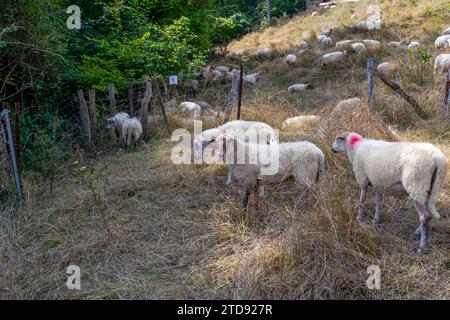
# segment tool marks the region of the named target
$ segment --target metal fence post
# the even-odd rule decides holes
[[[23,202],[23,197],[21,180],[19,172],[18,167],[15,151],[15,148],[12,133],[10,121],[9,116],[10,111],[8,109],[4,109],[0,114],[5,120],[6,128],[6,136],[10,156],[14,175],[15,179],[16,188],[19,200],[19,205],[22,206]]]

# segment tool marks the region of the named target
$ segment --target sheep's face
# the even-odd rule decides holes
[[[115,127],[115,121],[113,119],[109,118],[110,119],[107,119],[106,127],[107,129],[111,129]]]
[[[332,152],[336,153],[341,152],[346,152],[347,150],[347,145],[346,141],[348,134],[349,133],[343,133],[345,134],[338,135],[335,140],[331,148]]]

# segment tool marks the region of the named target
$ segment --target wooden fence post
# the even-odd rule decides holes
[[[445,118],[448,122],[449,116],[450,96],[450,65],[449,63],[448,71],[446,79],[445,94]]]
[[[108,85],[108,97],[110,104],[110,108],[113,115],[116,113],[116,106],[115,89],[115,85],[112,83]]]
[[[8,103],[4,101],[3,103],[2,101],[2,109],[4,110],[8,109]]]
[[[234,106],[238,92],[239,79],[240,75],[235,73],[234,75],[233,73],[232,85],[229,103],[228,104],[226,109],[225,122],[228,122]]]
[[[78,90],[78,95],[80,110],[80,117],[83,128],[84,134],[85,147],[89,154],[93,156],[93,146],[92,141],[91,128],[88,109],[84,96],[83,90],[79,89],[81,90]]]
[[[20,137],[20,111],[21,111],[19,101],[14,104],[15,115],[14,124],[14,129],[15,147],[16,159],[18,167],[19,169],[20,167],[20,146],[21,142]]]
[[[89,90],[89,112],[91,128],[91,134],[95,134],[97,126],[96,121],[96,94],[95,90]]]
[[[373,58],[369,58],[367,64],[368,84],[368,98],[369,108],[372,113],[374,110],[374,80],[374,62]]]
[[[129,112],[131,117],[135,116],[134,115],[134,109],[133,92],[133,85],[131,82],[128,89],[128,98]]]
[[[166,125],[168,123],[166,114],[164,104],[162,97],[158,79],[156,79],[155,82],[156,82],[155,87],[157,99],[160,106],[163,117],[163,119]]]
[[[244,70],[243,65],[241,62],[240,69],[239,87],[238,98],[238,103],[237,116],[237,120],[240,120],[241,114],[242,97],[243,85],[243,78]]]
[[[141,122],[143,129],[143,139],[146,140],[147,138],[148,123],[147,122],[148,110],[148,106],[151,100],[153,93],[152,85],[151,81],[147,81],[146,84],[146,88],[145,95],[141,101],[141,108],[140,112]]]

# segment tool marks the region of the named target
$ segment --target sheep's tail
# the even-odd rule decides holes
[[[448,165],[447,160],[444,156],[439,156],[436,161],[436,166],[432,177],[430,190],[429,195],[427,202],[427,206],[433,218],[437,219],[441,218],[441,217],[437,210],[435,206],[438,199],[439,192],[444,182],[447,173],[447,169]]]

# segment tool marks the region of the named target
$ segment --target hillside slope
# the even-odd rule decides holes
[[[384,24],[380,31],[357,32],[348,27],[365,18],[368,1],[344,4],[313,17],[308,12],[282,24],[246,36],[229,44],[228,51],[250,55],[267,46],[276,53],[269,59],[250,57],[245,62],[246,73],[260,72],[262,77],[256,86],[244,84],[242,119],[264,121],[278,128],[286,117],[303,114],[321,114],[322,119],[318,126],[280,133],[282,142],[306,138],[318,145],[326,154],[327,170],[321,186],[308,207],[303,205],[304,191],[291,182],[268,187],[261,212],[257,212],[252,201],[247,215],[241,208],[239,190],[225,188],[226,168],[219,166],[174,165],[170,159],[173,142],[165,135],[129,154],[120,152],[103,155],[94,163],[80,161],[69,165],[67,174],[56,182],[54,193],[32,176],[26,178],[27,207],[19,211],[13,220],[2,218],[0,257],[0,298],[160,298],[303,299],[450,299],[450,219],[433,220],[430,232],[430,253],[417,255],[418,240],[411,236],[419,222],[413,204],[405,199],[384,198],[382,210],[382,224],[372,223],[373,195],[368,196],[365,221],[360,224],[355,219],[358,189],[346,156],[331,154],[330,147],[336,134],[346,131],[358,131],[366,136],[391,140],[402,139],[433,142],[450,158],[450,125],[442,118],[443,76],[433,74],[433,58],[440,52],[433,48],[434,39],[450,20],[449,1],[380,1]],[[365,102],[367,89],[366,63],[369,56],[374,57],[377,63],[388,60],[396,65],[403,89],[415,98],[428,115],[425,120],[417,116],[410,105],[399,99],[376,80],[376,114],[369,113],[365,103],[353,111],[336,116],[330,110],[342,99],[359,95]],[[313,34],[332,26],[334,42],[345,39],[376,39],[384,42],[406,38],[419,41],[426,50],[419,54],[403,49],[384,49],[362,56],[349,55],[342,65],[324,69],[320,64],[321,56],[335,48],[321,48],[315,43]],[[66,269],[69,264],[78,264],[82,271],[82,290],[72,292],[65,287]],[[300,63],[292,69],[283,62],[284,54],[298,51],[297,45],[302,39],[311,43],[313,49],[300,56]],[[371,264],[381,268],[381,290],[370,290],[366,287],[367,269]],[[444,212],[450,209],[450,179],[448,176],[437,209]],[[313,83],[315,88],[298,94],[289,94],[286,87],[295,83]],[[234,65],[230,59],[218,59],[212,63]],[[356,12],[358,19],[349,18]]]

